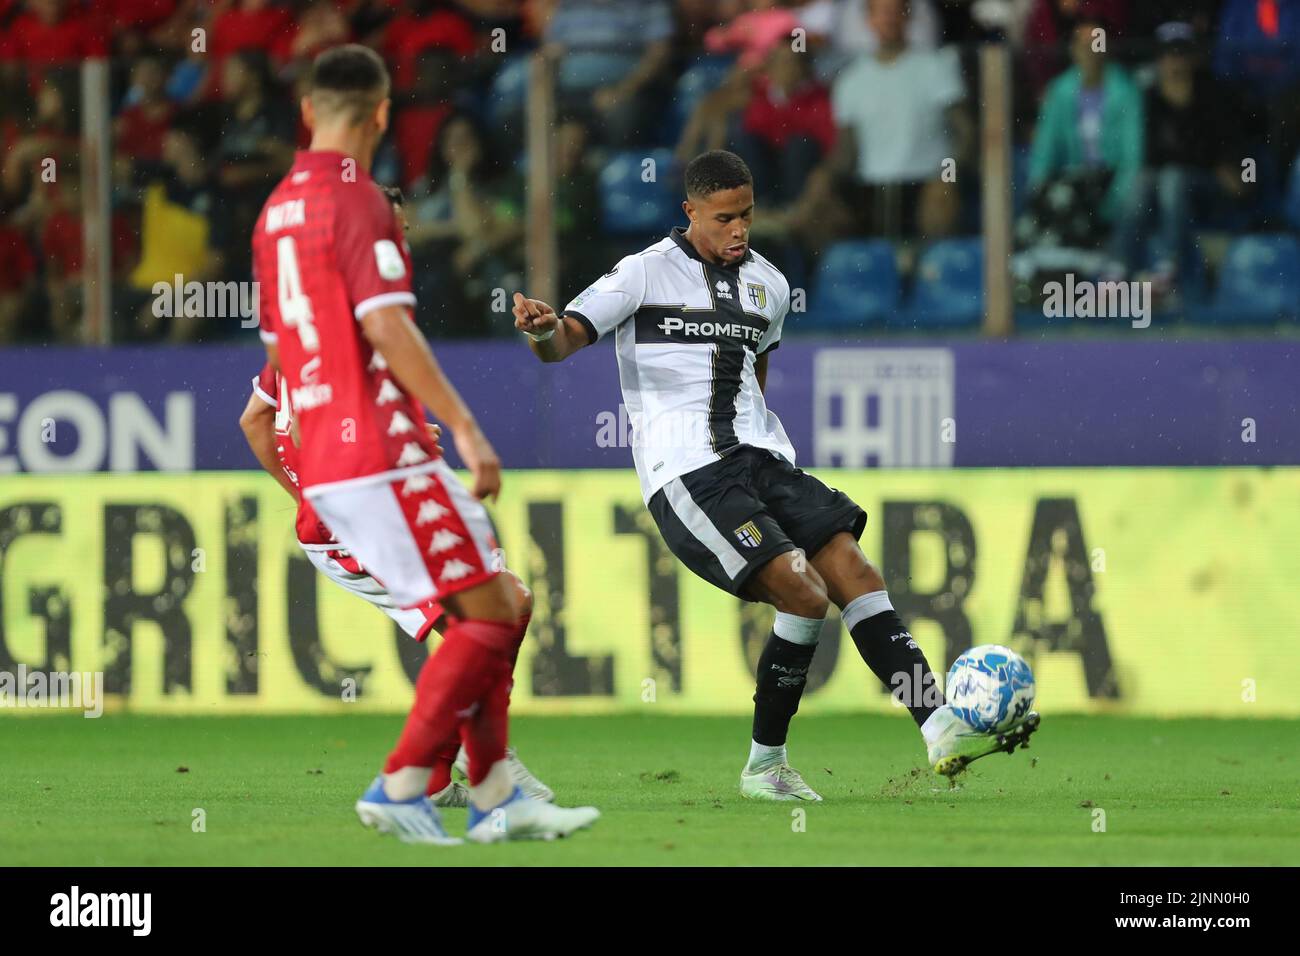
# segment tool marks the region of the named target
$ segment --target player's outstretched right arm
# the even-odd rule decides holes
[[[540,300],[525,297],[522,293],[516,291],[512,310],[517,328],[530,336],[530,349],[544,362],[559,362],[588,344],[589,334],[579,321],[569,316],[562,317],[557,315],[552,307]]]

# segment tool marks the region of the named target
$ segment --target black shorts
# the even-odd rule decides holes
[[[727,457],[674,479],[650,497],[648,508],[671,551],[693,572],[721,589],[753,601],[741,592],[750,576],[776,556],[799,548],[811,559],[838,532],[846,531],[860,538],[867,521],[867,514],[845,494],[763,449],[742,445]]]

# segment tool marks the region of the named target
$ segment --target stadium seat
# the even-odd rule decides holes
[[[655,161],[655,182],[643,182],[643,163],[647,156],[643,151],[625,151],[612,154],[601,170],[599,180],[602,226],[604,231],[618,235],[639,234],[662,237],[681,216],[678,199],[671,187],[675,183],[673,153],[666,149],[650,150],[649,157]]]
[[[917,262],[914,290],[908,309],[889,313],[885,324],[897,328],[971,328],[979,326],[983,310],[983,253],[981,237],[970,237],[938,241],[926,248]]]
[[[1231,243],[1219,269],[1219,282],[1213,299],[1208,305],[1190,308],[1187,315],[1196,322],[1217,324],[1265,324],[1295,319],[1300,308],[1300,241],[1288,234],[1258,234],[1238,237]]]
[[[893,245],[886,240],[849,240],[836,243],[826,249],[816,269],[809,311],[802,324],[806,328],[833,329],[861,328],[871,325],[880,325],[900,306],[901,286]]]

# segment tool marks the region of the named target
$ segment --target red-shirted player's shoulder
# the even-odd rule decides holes
[[[390,204],[376,183],[367,176],[348,182],[341,182],[336,192],[336,215],[351,217],[356,216],[368,223],[387,225],[393,221],[393,212]]]

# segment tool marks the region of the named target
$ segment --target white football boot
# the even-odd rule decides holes
[[[751,799],[775,801],[805,801],[820,802],[823,798],[808,786],[797,771],[784,761],[773,765],[751,770],[748,766],[742,771],[740,791],[742,796]]]
[[[594,807],[564,808],[527,796],[517,784],[512,795],[500,805],[488,811],[483,811],[470,804],[466,839],[478,843],[492,843],[519,840],[554,840],[591,826],[601,815]]]
[[[452,781],[442,790],[429,798],[435,807],[442,808],[463,808],[469,805],[468,787],[458,782]]]

